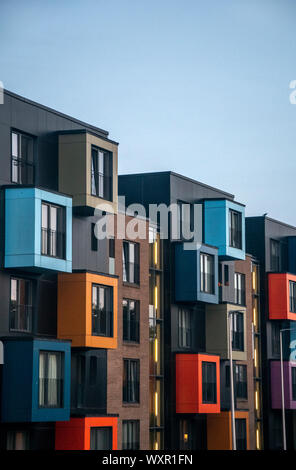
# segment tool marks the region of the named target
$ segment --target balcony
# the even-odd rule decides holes
[[[210,354],[220,354],[221,359],[229,359],[229,337],[228,318],[229,314],[235,315],[234,326],[234,330],[232,340],[233,360],[243,361],[247,360],[246,345],[246,308],[236,305],[224,303],[226,304],[212,305],[206,305],[206,351]]]
[[[118,194],[117,183],[117,171],[118,149],[118,144],[107,139],[102,139],[100,136],[89,133],[82,129],[83,130],[67,131],[59,134],[59,191],[64,192],[73,196],[73,206],[84,215],[92,215],[94,210],[98,205],[106,204],[106,208],[102,208],[101,210],[112,213],[117,213],[117,207]]]
[[[283,365],[284,375],[284,388],[285,408],[287,409],[296,410],[296,361],[284,361]],[[271,377],[270,381],[271,385],[271,393],[272,409],[282,409],[281,381],[281,372],[280,361],[270,361],[270,373]]]
[[[192,414],[201,413],[220,413],[220,360],[219,356],[203,354],[176,354],[176,413],[188,413]]]
[[[210,199],[204,201],[204,243],[218,247],[218,255],[223,260],[233,260],[237,259],[241,260],[245,260],[245,213],[244,206],[238,203],[223,199]]]
[[[72,272],[72,201],[70,197],[31,187],[13,187],[5,188],[5,245],[4,268],[18,268],[38,272],[46,270]]]
[[[232,436],[231,413],[230,411],[224,411],[219,414],[207,415],[207,446],[208,450],[232,450]],[[249,439],[249,413],[246,411],[235,411],[236,435],[236,444],[237,450],[249,450],[250,446]]]
[[[2,422],[49,422],[69,419],[70,415],[70,343],[62,341],[14,337],[12,338],[3,338],[5,361],[3,368],[2,393]]]
[[[116,276],[94,274],[87,272],[76,272],[71,274],[59,274],[58,279],[58,338],[63,339],[71,339],[73,347],[84,347],[114,349],[117,348],[117,324],[118,280]]]
[[[66,422],[60,422],[56,423],[55,450],[117,450],[117,437],[118,417],[95,417],[73,418]]]
[[[296,276],[288,273],[269,273],[268,276],[269,300],[269,320],[296,320]]]
[[[107,353],[106,349],[96,349],[72,348],[71,353],[71,415],[84,415],[85,413],[92,414],[106,414],[107,410]]]
[[[199,301],[218,304],[218,252],[216,248],[204,245],[198,246],[194,249],[184,249],[184,243],[179,243],[175,245],[175,298],[177,302],[195,302]]]

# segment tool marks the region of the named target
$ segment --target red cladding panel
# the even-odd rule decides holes
[[[296,276],[286,273],[269,273],[268,277],[269,291],[269,319],[276,320],[296,320],[296,313],[290,312],[289,291],[289,282],[291,281],[296,282]]]

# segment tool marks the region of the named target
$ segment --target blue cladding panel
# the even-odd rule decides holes
[[[27,341],[19,339],[12,341],[4,341],[5,357],[5,363],[3,367],[2,410],[2,422],[39,422],[60,421],[69,420],[70,416],[70,378],[71,362],[70,343],[57,341],[33,340]],[[64,371],[63,404],[63,408],[39,408],[39,352],[44,350],[53,351],[59,351],[63,352],[64,362]]]
[[[184,250],[183,243],[175,244],[175,297],[176,301],[185,302],[185,301],[192,302],[200,301],[204,302],[218,304],[218,253],[216,248],[203,245],[197,245],[196,249]],[[212,294],[201,292],[200,287],[200,253],[205,253],[214,256],[214,271],[215,275],[214,286],[214,293]]]
[[[245,210],[243,206],[234,202],[223,199],[219,200],[213,200],[204,200],[204,242],[209,245],[218,246],[218,255],[224,259],[238,259],[245,260]],[[229,213],[230,209],[242,213],[242,249],[239,249],[229,246]]]
[[[55,270],[65,272],[72,272],[72,202],[71,198],[65,196],[34,188],[10,188],[5,190],[5,267],[21,267],[26,268]],[[41,255],[41,201],[52,203],[66,208],[66,259],[60,259]]]

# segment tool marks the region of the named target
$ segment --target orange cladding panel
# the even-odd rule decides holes
[[[276,320],[296,320],[296,313],[290,312],[289,291],[289,282],[291,281],[296,282],[296,276],[286,273],[268,273],[268,284],[269,292],[268,290],[269,304],[269,319]]]

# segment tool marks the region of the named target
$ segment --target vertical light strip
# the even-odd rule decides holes
[[[157,311],[158,307],[158,289],[156,285],[155,287],[155,308]]]
[[[256,307],[253,307],[253,321],[255,328],[257,325],[257,311]]]
[[[257,450],[260,450],[260,435],[258,427],[256,430],[256,446]]]
[[[159,442],[155,441],[154,448],[156,450],[158,450],[158,443]]]
[[[159,393],[155,392],[155,416],[158,416],[158,394]]]
[[[159,339],[155,338],[154,343],[154,358],[155,362],[158,362],[158,340]]]
[[[158,263],[158,244],[157,240],[155,240],[154,247],[154,264],[157,265]]]
[[[255,395],[255,407],[257,411],[259,408],[259,395],[258,390],[256,390]]]

